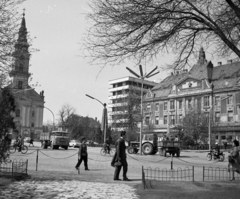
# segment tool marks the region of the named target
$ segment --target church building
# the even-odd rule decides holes
[[[13,133],[13,137],[16,137],[17,135],[21,135],[24,137],[30,137],[36,140],[38,139],[40,134],[42,131],[43,118],[44,98],[44,92],[37,93],[29,84],[30,73],[29,70],[29,62],[31,54],[29,52],[29,44],[27,38],[27,31],[25,17],[25,13],[23,15],[20,28],[18,34],[18,38],[16,43],[14,47],[14,52],[12,53],[13,61],[12,69],[9,74],[12,79],[11,84],[7,86],[12,92],[14,96],[15,100],[16,108],[15,113],[14,120],[16,124],[16,129]]]

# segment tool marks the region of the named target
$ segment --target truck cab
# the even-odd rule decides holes
[[[61,147],[65,149],[66,150],[68,149],[69,143],[69,133],[64,131],[52,131],[50,135],[51,148],[54,149],[59,149],[59,147]]]

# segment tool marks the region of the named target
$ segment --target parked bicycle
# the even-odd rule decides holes
[[[100,153],[103,157],[104,156],[107,154],[111,155],[109,156],[114,156],[115,152],[115,149],[110,148],[109,152],[106,148],[107,147],[102,147],[101,151],[100,149]]]
[[[9,151],[11,154],[16,152],[17,149],[19,152],[19,148],[20,146],[16,143],[12,143],[14,144],[9,147]],[[28,147],[26,145],[22,145],[21,148],[20,152],[23,154],[26,154],[28,150]]]

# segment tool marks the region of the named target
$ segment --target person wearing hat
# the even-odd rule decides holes
[[[84,164],[85,170],[89,170],[88,167],[88,156],[87,149],[86,140],[84,136],[81,140],[81,143],[79,147],[78,158],[78,162],[75,167],[78,171],[80,164],[81,166],[82,159],[84,162]]]
[[[126,131],[121,131],[120,136],[120,137],[116,142],[115,144],[116,148],[116,152],[112,160],[111,165],[115,167],[114,178],[112,179],[116,180],[122,180],[120,179],[119,179],[119,175],[122,167],[123,167],[123,180],[126,181],[130,181],[127,177],[128,165],[126,157],[126,147],[125,143]]]

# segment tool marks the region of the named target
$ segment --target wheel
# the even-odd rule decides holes
[[[103,149],[101,149],[100,152],[101,155],[104,156],[106,155],[106,151]]]
[[[180,157],[180,151],[177,151],[176,156],[179,157]]]
[[[15,152],[16,151],[16,147],[12,145],[10,145],[9,150],[10,155],[11,154]]]
[[[219,155],[219,161],[222,161],[223,162],[225,158],[225,157],[224,153],[223,155]]]
[[[163,151],[163,156],[166,157],[167,153],[165,149]]]
[[[129,154],[133,154],[134,153],[134,149],[132,147],[128,147],[128,149],[127,150]]]
[[[67,150],[68,150],[68,146],[65,146],[64,149]]]
[[[115,152],[112,148],[110,151],[110,156],[112,156],[113,157],[115,153]]]
[[[147,155],[149,155],[153,153],[153,145],[150,143],[144,143],[142,147],[143,153]]]
[[[26,154],[28,150],[28,147],[24,145],[23,144],[21,151],[22,154]]]
[[[137,154],[139,150],[140,149],[134,148],[133,150],[135,155],[136,154]]]
[[[55,146],[56,149],[59,149],[59,146]]]
[[[207,160],[210,161],[212,160],[212,154],[208,153],[207,156]]]

